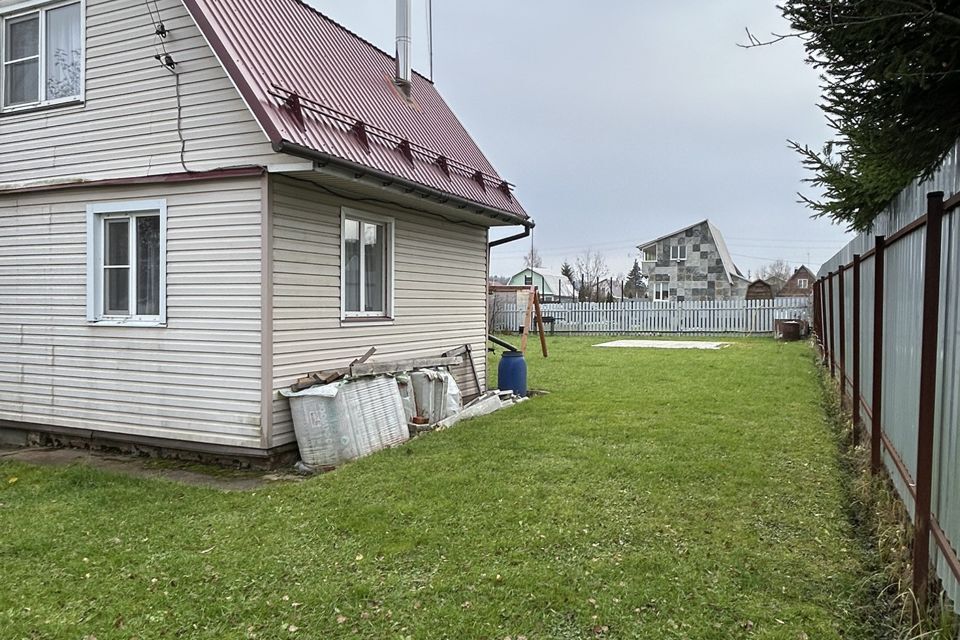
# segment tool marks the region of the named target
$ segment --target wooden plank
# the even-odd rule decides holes
[[[350,375],[359,376],[376,375],[409,371],[420,368],[445,367],[460,365],[463,361],[462,357],[455,357],[414,358],[389,362],[359,363],[350,366]]]
[[[522,326],[521,343],[520,351],[525,355],[529,332],[529,328],[531,321],[531,316],[533,311],[534,301],[536,294],[535,289],[531,288],[528,303],[524,315],[524,321]]]
[[[533,298],[536,314],[536,320],[541,344],[543,356],[548,358],[548,352],[544,326],[543,319],[543,315],[540,304],[538,295],[534,292]]]

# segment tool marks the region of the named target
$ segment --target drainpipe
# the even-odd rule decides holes
[[[518,234],[495,240],[489,242],[487,247],[492,248],[504,244],[529,237],[534,224],[531,220],[530,223],[524,226],[524,231]]]

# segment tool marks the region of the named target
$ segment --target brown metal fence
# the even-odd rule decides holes
[[[960,327],[955,309],[960,291],[955,273],[960,236],[960,214],[950,215],[960,207],[960,194],[945,201],[941,191],[928,193],[926,213],[889,236],[875,236],[873,247],[824,275],[814,285],[814,330],[824,363],[838,381],[842,402],[852,410],[854,444],[864,435],[869,440],[871,469],[877,475],[885,466],[908,509],[911,505],[915,531],[913,551],[913,590],[920,604],[925,604],[931,559],[956,603],[960,576],[960,565],[954,541],[960,539],[960,522],[957,518],[960,488],[955,470],[960,463],[960,427],[956,420],[960,386],[953,366]],[[944,249],[948,259],[944,270]],[[935,545],[931,556],[930,539]]]

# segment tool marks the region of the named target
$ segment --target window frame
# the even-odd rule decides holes
[[[681,262],[687,260],[687,256],[686,245],[677,244],[675,245],[671,245],[671,261]]]
[[[657,258],[658,254],[657,245],[653,244],[655,245],[650,245],[641,249],[643,256],[642,262],[657,262]],[[648,249],[652,246],[652,258],[648,257]]]
[[[654,300],[661,302],[669,300],[669,282],[656,282],[654,290]]]
[[[797,286],[804,289],[809,287],[809,282],[807,278],[798,278],[797,282]]]
[[[85,100],[86,56],[86,0],[30,0],[0,10],[0,115],[16,113],[65,105],[83,104]],[[74,4],[79,4],[80,40],[81,47],[80,62],[79,95],[46,100],[46,12],[55,9]],[[6,61],[6,26],[8,21],[19,19],[32,14],[38,14],[38,51],[37,55],[39,80],[37,101],[9,106],[5,105],[6,67],[18,61]]]
[[[166,326],[167,318],[166,286],[167,282],[167,209],[166,200],[153,200],[126,201],[88,204],[86,226],[87,242],[86,317],[88,324],[103,326],[125,326],[158,327]],[[104,307],[104,253],[105,227],[108,220],[126,219],[130,221],[128,229],[128,258],[129,272],[128,303],[130,310],[135,312],[137,296],[136,279],[136,218],[141,217],[152,217],[159,216],[160,235],[159,242],[159,313],[155,315],[140,315],[133,313],[126,315],[106,315]]]
[[[341,207],[340,224],[340,314],[341,323],[391,323],[395,320],[394,309],[395,275],[395,218],[348,207]],[[383,311],[363,311],[365,290],[363,263],[363,242],[360,243],[360,311],[346,311],[346,262],[345,258],[346,240],[346,224],[348,220],[384,226],[385,233],[385,250],[384,267],[386,271],[384,282],[385,290]]]

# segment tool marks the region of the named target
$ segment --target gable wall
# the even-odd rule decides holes
[[[736,278],[730,283],[714,239],[706,222],[661,240],[657,244],[657,262],[643,262],[644,273],[649,276],[648,292],[649,298],[654,299],[657,282],[669,283],[671,300],[697,301],[718,300],[744,297],[748,283]],[[671,246],[683,245],[687,247],[686,260],[681,262],[671,260]]]
[[[157,41],[149,11],[153,4],[128,0],[86,0],[86,104],[0,115],[0,188],[6,183],[55,178],[94,179],[165,174],[185,171],[180,159],[176,76],[154,60]],[[180,128],[185,141],[185,165],[191,171],[283,161],[284,156],[276,154],[179,0],[157,0],[156,5],[170,34],[162,43],[175,60],[180,84]]]
[[[799,297],[812,295],[812,289],[813,283],[816,278],[810,270],[804,266],[796,271],[778,293],[778,297]],[[807,287],[799,287],[798,279],[805,278],[807,281]]]

